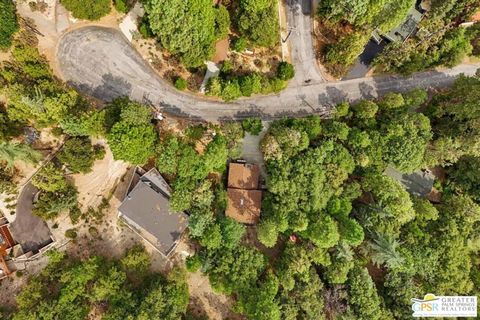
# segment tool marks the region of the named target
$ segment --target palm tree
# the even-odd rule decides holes
[[[389,268],[396,268],[402,266],[404,262],[404,259],[399,251],[397,250],[400,244],[397,240],[392,237],[385,236],[378,234],[373,240],[367,244],[368,249],[371,253],[371,258],[373,263],[378,267],[385,265]]]
[[[30,146],[26,144],[21,143],[0,142],[0,161],[5,161],[7,168],[12,169],[16,160],[21,161],[29,163],[37,163],[41,158],[41,154]]]
[[[34,113],[39,114],[45,112],[45,107],[44,102],[45,98],[44,95],[40,89],[36,85],[34,88],[34,92],[33,97],[27,96],[22,96],[21,102],[28,106],[32,109]]]

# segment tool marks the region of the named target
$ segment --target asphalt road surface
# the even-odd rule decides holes
[[[327,115],[332,106],[345,100],[354,101],[360,99],[377,97],[391,91],[402,92],[415,88],[444,87],[450,85],[459,74],[473,75],[480,64],[461,65],[441,72],[433,71],[418,73],[406,78],[398,76],[387,76],[355,79],[337,82],[323,82],[323,80],[313,80],[308,84],[302,84],[292,81],[289,86],[279,94],[240,99],[230,103],[226,103],[205,98],[201,96],[177,91],[157,75],[118,30],[108,28],[91,26],[74,30],[64,35],[60,41],[57,53],[57,59],[64,79],[80,90],[101,100],[108,101],[118,96],[128,96],[132,99],[155,106],[166,112],[193,119],[210,121],[242,118],[256,116],[268,119],[286,116],[303,116],[309,114]]]
[[[291,48],[292,62],[295,66],[295,76],[291,81],[292,85],[302,85],[310,81],[320,82],[324,81],[316,61],[315,52],[313,45],[312,30],[312,20],[311,16],[312,10],[312,0],[287,0],[286,2],[288,26],[288,31],[290,32],[289,41]]]

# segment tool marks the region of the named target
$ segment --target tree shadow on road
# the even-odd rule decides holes
[[[70,82],[67,83],[75,88],[80,92],[87,94],[93,97],[104,101],[109,102],[118,97],[127,96],[131,96],[132,90],[132,85],[120,77],[116,77],[110,74],[106,74],[102,76],[102,84],[98,86],[93,86],[89,84],[84,83]]]

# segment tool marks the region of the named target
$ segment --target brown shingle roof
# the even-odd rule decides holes
[[[258,165],[254,164],[231,163],[229,167],[228,184],[228,188],[249,189],[253,190],[258,188],[260,174],[260,170]]]
[[[244,190],[240,189],[228,188],[227,195],[228,193],[228,200],[226,212],[227,216],[232,218],[239,222],[249,224],[253,224],[257,223],[260,217],[262,194],[261,190]]]

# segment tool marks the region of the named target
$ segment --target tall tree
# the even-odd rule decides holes
[[[217,35],[225,32],[223,28],[216,33],[216,14],[216,10],[213,6],[212,2],[208,0],[146,0],[145,7],[150,26],[154,34],[158,37],[161,44],[171,53],[181,58],[182,62],[189,67],[197,67],[201,65],[210,58],[214,50],[214,42]]]
[[[11,45],[13,36],[18,29],[18,23],[17,21],[15,5],[12,0],[0,0],[0,50],[8,49]]]
[[[38,162],[41,158],[41,154],[30,146],[26,144],[22,143],[0,142],[0,161],[4,161],[9,169],[13,169],[15,161],[21,161],[34,164]]]

